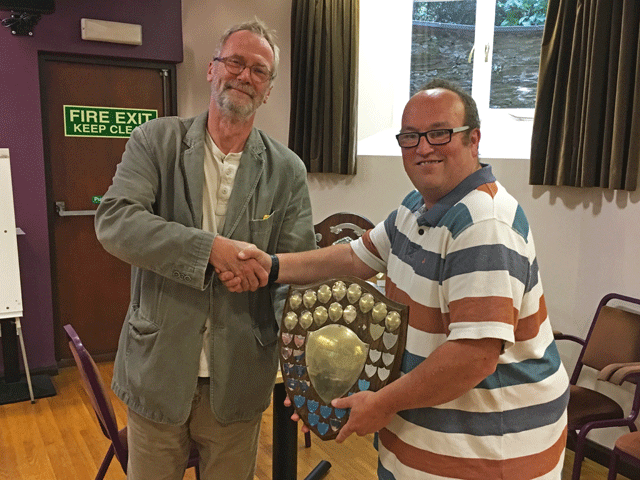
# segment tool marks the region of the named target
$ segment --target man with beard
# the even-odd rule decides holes
[[[276,286],[267,286],[268,274],[257,262],[240,263],[236,252],[251,244],[270,253],[309,250],[315,246],[305,167],[295,154],[253,126],[256,109],[269,98],[278,63],[278,49],[265,25],[257,20],[233,27],[225,33],[206,74],[212,89],[208,111],[194,118],[164,117],[145,123],[133,131],[114,178],[97,211],[95,223],[98,238],[108,252],[132,265],[131,301],[123,327],[115,363],[112,389],[128,405],[128,479],[182,479],[192,443],[199,449],[201,479],[253,479],[261,415],[269,404],[277,367],[277,325],[274,311]],[[230,270],[239,278],[246,293],[229,293],[216,274]]]

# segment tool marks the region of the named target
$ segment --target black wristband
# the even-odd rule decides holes
[[[271,255],[271,259],[272,263],[268,279],[268,283],[271,284],[275,283],[277,281],[279,274],[279,261],[278,257],[274,254],[275,255]]]

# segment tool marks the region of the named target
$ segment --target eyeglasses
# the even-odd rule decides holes
[[[396,135],[399,146],[403,148],[410,148],[415,147],[420,143],[420,138],[424,136],[430,145],[443,145],[449,143],[452,138],[452,134],[464,131],[469,129],[469,126],[463,126],[449,129],[438,129],[425,132],[414,132],[400,133]]]
[[[247,66],[245,62],[240,58],[228,57],[215,57],[212,61],[218,61],[223,63],[228,72],[234,75],[240,75],[246,68],[250,68],[251,75],[254,80],[260,83],[264,83],[272,78],[272,72],[266,67],[262,65],[257,65]]]

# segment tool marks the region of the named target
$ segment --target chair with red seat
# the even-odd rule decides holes
[[[608,480],[616,480],[618,463],[620,459],[640,469],[640,432],[636,431],[625,434],[618,438],[613,449],[610,462]]]
[[[589,330],[585,339],[554,332],[556,340],[570,340],[583,346],[570,380],[570,395],[568,409],[568,428],[571,439],[575,441],[575,453],[572,480],[579,480],[587,434],[594,429],[625,426],[633,433],[637,430],[635,422],[640,411],[640,306],[640,299],[613,293],[603,296],[597,308]],[[598,380],[620,385],[626,381],[636,385],[630,412],[626,415],[620,405],[607,395],[589,388],[576,385],[584,366],[590,367],[598,372]]]

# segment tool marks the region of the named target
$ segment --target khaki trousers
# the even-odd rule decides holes
[[[127,473],[127,480],[182,480],[189,457],[191,441],[197,446],[200,457],[200,480],[253,480],[256,463],[257,450],[261,416],[249,422],[240,422],[227,425],[220,424],[214,417],[210,408],[208,379],[200,379],[193,401],[191,413],[186,423],[178,426],[156,423],[128,410],[127,438],[129,451]]]

